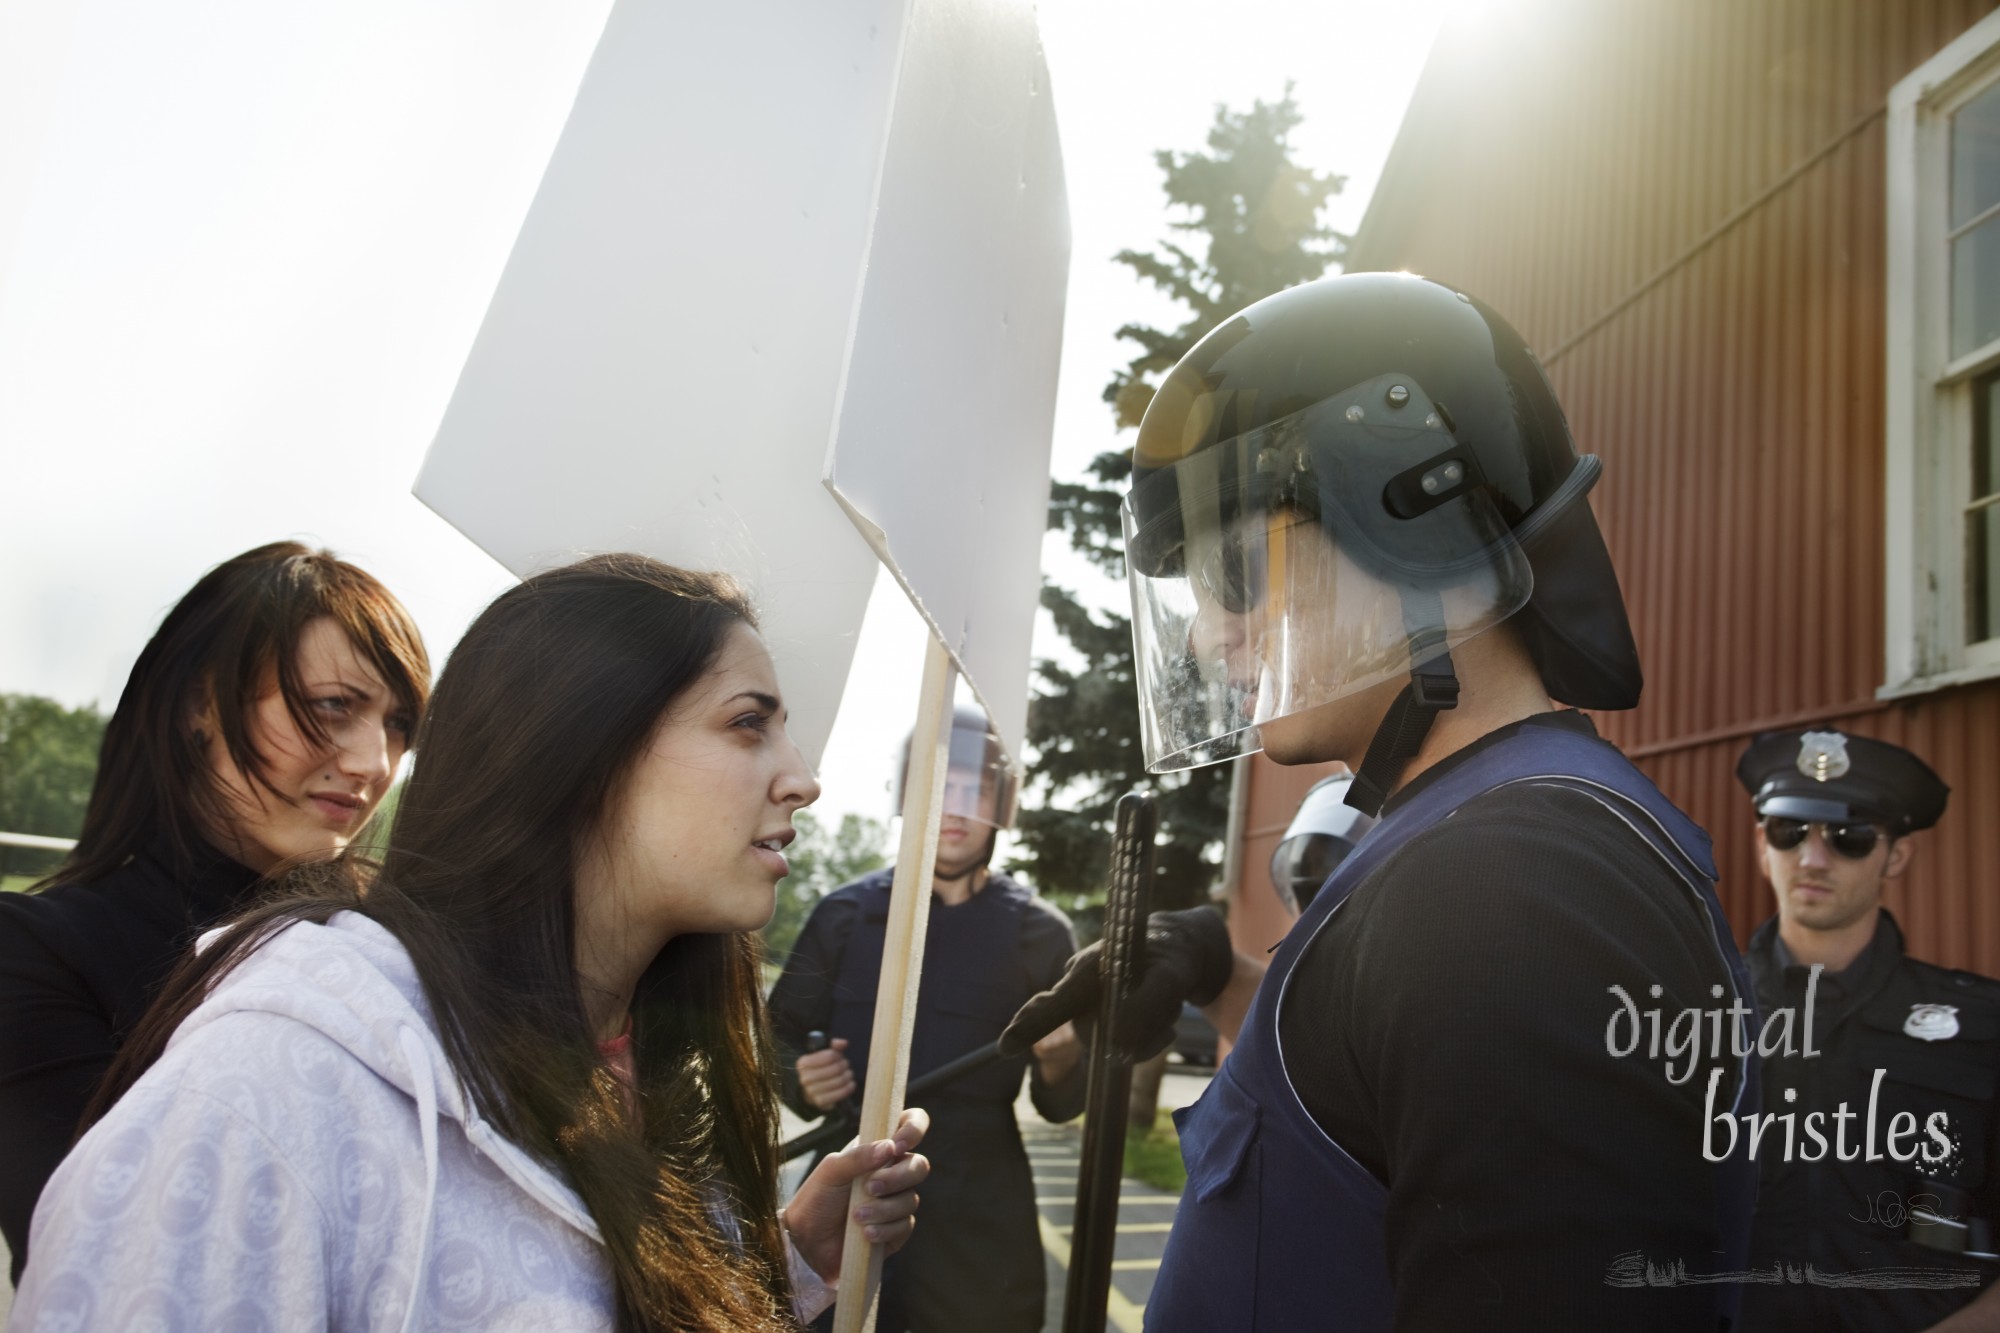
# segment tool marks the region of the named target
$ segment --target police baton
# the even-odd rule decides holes
[[[780,1161],[788,1161],[807,1153],[836,1151],[853,1138],[859,1128],[859,1110],[851,1096],[831,1110],[820,1124],[783,1143],[780,1148]],[[981,1046],[911,1082],[906,1090],[905,1105],[920,1106],[922,1097],[968,1073],[981,1069],[1001,1056],[998,1041]],[[825,1049],[827,1041],[824,1033],[816,1031],[808,1034],[808,1051]]]
[[[1095,1035],[1090,1051],[1082,1147],[1062,1327],[1065,1333],[1101,1333],[1105,1326],[1115,1244],[1131,1078],[1131,1052],[1120,1050],[1111,1038],[1119,1008],[1140,979],[1153,873],[1153,854],[1159,816],[1152,795],[1136,791],[1121,797],[1117,805],[1100,961],[1101,985]]]

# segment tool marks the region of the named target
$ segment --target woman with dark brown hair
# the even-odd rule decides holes
[[[497,599],[467,631],[440,680],[379,872],[349,859],[297,873],[297,894],[253,907],[178,970],[98,1094],[99,1118],[52,1179],[35,1219],[35,1250],[14,1310],[15,1327],[636,1330],[789,1328],[823,1308],[838,1270],[851,1184],[866,1177],[873,1200],[857,1210],[872,1239],[894,1250],[912,1228],[925,1116],[909,1111],[893,1140],[855,1145],[826,1161],[779,1210],[775,1074],[761,999],[758,929],[771,916],[794,812],[819,795],[812,773],[785,730],[781,690],[747,602],[727,579],[612,555],[538,575]]]
[[[335,855],[361,831],[387,791],[429,694],[430,668],[420,634],[406,610],[377,580],[331,554],[289,542],[258,547],[212,569],[173,607],[140,655],[107,727],[81,836],[69,858],[29,894],[0,895],[0,1175],[0,1220],[18,1282],[26,1255],[30,1218],[42,1186],[75,1137],[88,1097],[176,962],[200,933],[251,902],[261,877],[281,866]]]

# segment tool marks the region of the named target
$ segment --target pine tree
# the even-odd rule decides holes
[[[1020,819],[1020,852],[1013,861],[1033,882],[1077,912],[1083,933],[1091,935],[1103,887],[1114,804],[1123,793],[1143,785],[1156,791],[1163,838],[1157,856],[1156,906],[1187,906],[1202,900],[1217,871],[1216,853],[1226,830],[1229,767],[1221,765],[1161,777],[1147,774],[1141,749],[1130,621],[1123,614],[1092,612],[1072,590],[1044,580],[1042,603],[1083,664],[1076,671],[1048,658],[1036,662],[1037,689],[1029,714],[1029,741],[1039,755]],[[1219,105],[1204,153],[1157,152],[1168,204],[1180,213],[1168,226],[1192,241],[1164,240],[1155,252],[1121,251],[1114,259],[1187,307],[1187,320],[1170,331],[1131,323],[1117,332],[1140,350],[1104,387],[1119,430],[1137,426],[1161,377],[1207,332],[1253,301],[1323,274],[1340,260],[1346,239],[1321,223],[1320,213],[1345,180],[1294,163],[1288,138],[1301,119],[1288,85],[1283,99],[1238,113]],[[1088,467],[1088,480],[1053,483],[1049,524],[1105,575],[1123,581],[1124,567],[1119,507],[1132,464],[1130,448],[1099,454]]]

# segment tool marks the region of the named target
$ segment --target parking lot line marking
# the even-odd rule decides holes
[[[1107,1292],[1106,1310],[1107,1322],[1122,1333],[1143,1333],[1143,1309],[1121,1293],[1114,1285]],[[1070,1245],[1046,1218],[1039,1218],[1043,1246],[1066,1275],[1069,1269]],[[1114,1269],[1119,1265],[1114,1261]]]

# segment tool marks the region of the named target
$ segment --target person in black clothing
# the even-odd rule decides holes
[[[1204,910],[1153,917],[1143,971],[1109,1037],[1143,1051],[1188,997],[1237,1043],[1199,1103],[1176,1116],[1190,1178],[1148,1307],[1149,1330],[1712,1330],[1732,1326],[1736,1288],[1701,1280],[1743,1265],[1755,1168],[1704,1156],[1705,1116],[1754,1108],[1747,980],[1716,898],[1708,838],[1574,711],[1635,706],[1642,679],[1614,573],[1585,498],[1602,467],[1577,451],[1535,356],[1499,315],[1464,293],[1412,275],[1355,274],[1300,285],[1250,306],[1205,336],[1164,379],[1141,424],[1124,512],[1145,755],[1154,772],[1210,763],[1261,748],[1280,764],[1344,760],[1356,773],[1347,801],[1381,820],[1341,862],[1267,960],[1233,953],[1218,917]],[[1657,1057],[1619,1034],[1620,994],[1667,1013],[1720,1011],[1707,1040]],[[1022,1010],[1003,1048],[1095,1003],[1099,968],[1087,949],[1056,988]]]
[[[1043,1327],[1045,1274],[1032,1178],[1013,1109],[1026,1065],[1034,1107],[1048,1121],[1067,1122],[1083,1110],[1086,1078],[1074,1029],[1066,1024],[1036,1042],[1029,1059],[1009,1058],[962,1077],[926,1099],[932,1125],[925,1146],[934,1168],[923,1190],[923,1224],[884,1269],[876,1324],[883,1333],[1030,1333]],[[994,1040],[1026,998],[1055,983],[1076,947],[1065,916],[1012,877],[988,868],[999,828],[1011,822],[1013,781],[982,713],[961,707],[955,716],[910,1064],[912,1080]],[[817,1116],[860,1094],[856,1070],[866,1070],[894,870],[872,873],[827,895],[813,909],[769,998],[774,1034],[788,1066],[783,1096],[800,1115]],[[809,1032],[829,1034],[829,1049],[806,1052]]]
[[[1933,825],[1944,811],[1949,789],[1923,761],[1900,746],[1830,730],[1767,733],[1747,748],[1736,770],[1758,813],[1756,843],[1760,866],[1774,893],[1778,913],[1755,932],[1747,955],[1766,1022],[1791,1014],[1797,1036],[1780,1047],[1777,1029],[1766,1042],[1764,1108],[1778,1119],[1757,1152],[1762,1176],[1751,1259],[1762,1280],[1745,1288],[1745,1329],[1820,1333],[2000,1329],[2000,1106],[2000,981],[1910,959],[1899,927],[1881,901],[1886,884],[1906,871],[1915,853],[1912,835]],[[1837,1287],[1813,1279],[1850,1279]]]
[[[210,570],[171,610],[138,658],[107,727],[81,835],[63,864],[29,893],[0,895],[0,1142],[0,1220],[17,1284],[26,1261],[35,1200],[71,1143],[93,1090],[179,958],[198,935],[252,901],[260,877],[289,863],[332,856],[361,832],[388,789],[428,697],[431,673],[419,630],[403,606],[373,577],[327,552],[281,542],[244,553]]]

